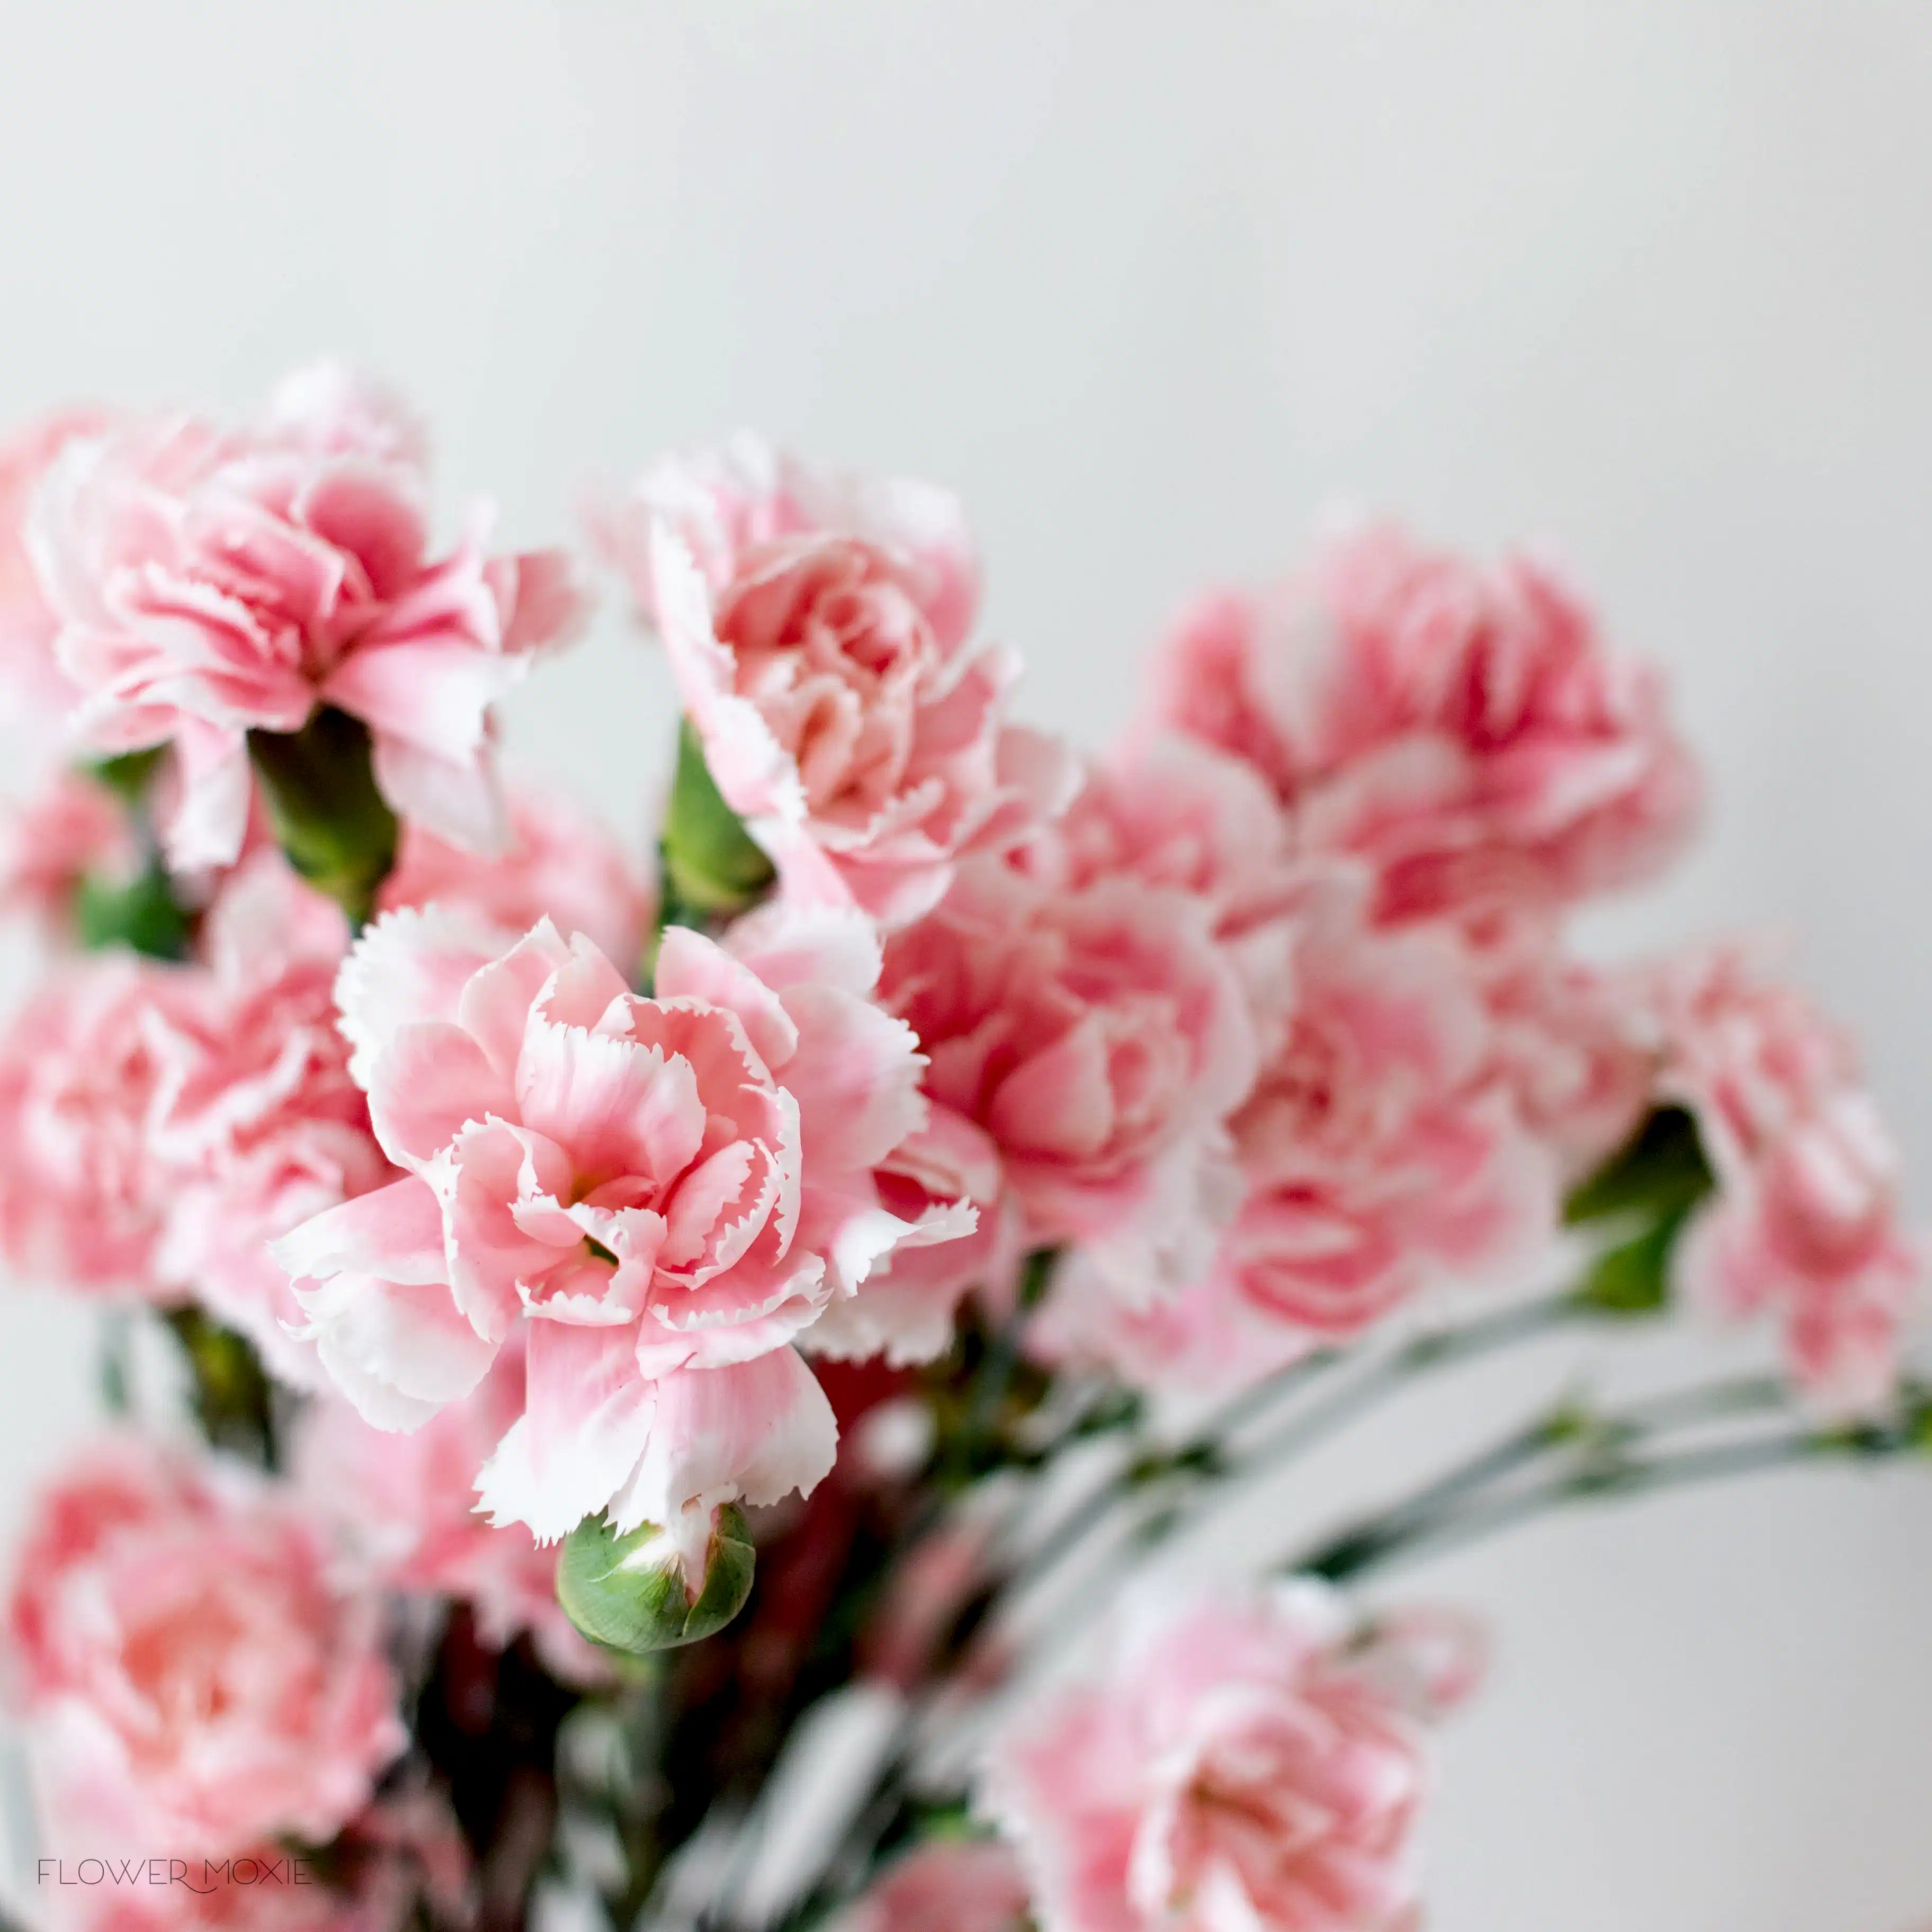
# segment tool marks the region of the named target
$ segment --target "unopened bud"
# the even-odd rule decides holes
[[[709,1535],[698,1550],[689,1550],[682,1538],[650,1522],[620,1535],[601,1516],[586,1519],[565,1540],[556,1580],[559,1601],[577,1630],[591,1640],[616,1651],[637,1654],[676,1647],[707,1636],[729,1623],[744,1605],[754,1579],[754,1552],[742,1514],[729,1504],[713,1511]]]

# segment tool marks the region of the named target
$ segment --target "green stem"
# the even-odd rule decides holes
[[[1417,1376],[1473,1359],[1515,1342],[1548,1333],[1597,1312],[1577,1290],[1564,1292],[1495,1310],[1466,1324],[1418,1336],[1372,1362],[1352,1381],[1303,1410],[1238,1458],[1228,1457],[1223,1446],[1226,1436],[1301,1388],[1354,1358],[1347,1350],[1322,1350],[1277,1372],[1219,1408],[1173,1450],[1132,1459],[1098,1486],[1056,1530],[1051,1542],[1018,1564],[1006,1586],[1012,1591],[1033,1587],[1071,1558],[1114,1516],[1118,1507],[1166,1478],[1178,1477],[1198,1485],[1253,1480],[1364,1414]]]
[[[1789,1412],[1790,1390],[1767,1378],[1748,1377],[1666,1393],[1600,1415],[1564,1406],[1534,1419],[1405,1499],[1361,1519],[1282,1566],[1340,1582],[1424,1551],[1434,1554],[1580,1498],[1636,1493],[1787,1462],[1807,1456],[1837,1454],[1872,1459],[1921,1448],[1923,1404],[1916,1393],[1907,1402],[1908,1420],[1898,1426],[1799,1430],[1704,1445],[1646,1457],[1640,1451],[1661,1436],[1768,1409]],[[1496,1484],[1546,1456],[1568,1460],[1546,1480],[1498,1494]]]
[[[1234,1473],[1244,1478],[1270,1471],[1370,1412],[1418,1376],[1478,1358],[1517,1341],[1541,1336],[1595,1313],[1590,1303],[1576,1291],[1567,1289],[1552,1295],[1501,1308],[1463,1325],[1416,1336],[1370,1364],[1363,1375],[1324,1402],[1312,1406],[1252,1448],[1235,1466]]]
[[[1599,1472],[1583,1470],[1421,1522],[1408,1532],[1371,1545],[1365,1540],[1354,1561],[1337,1545],[1294,1567],[1336,1581],[1353,1580],[1396,1562],[1443,1554],[1554,1511],[1574,1501],[1643,1495],[1728,1476],[1784,1467],[1829,1453],[1835,1446],[1813,1433],[1802,1432],[1689,1451]]]

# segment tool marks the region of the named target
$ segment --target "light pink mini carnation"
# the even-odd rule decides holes
[[[369,1800],[376,1776],[406,1744],[374,1601],[341,1597],[330,1580],[328,1551],[303,1511],[241,1470],[191,1466],[152,1444],[116,1440],[86,1457],[41,1498],[20,1557],[9,1615],[18,1686],[49,1849],[218,1857],[286,1835],[324,1843]]]
[[[1565,1181],[1573,1183],[1596,1169],[1622,1145],[1640,1125],[1652,1094],[1655,1065],[1646,1040],[1642,987],[1628,973],[1606,973],[1550,950],[1534,952],[1490,977],[1484,991],[1499,1056],[1527,1130],[1555,1154]]]
[[[192,1298],[248,1337],[282,1378],[306,1388],[320,1378],[312,1352],[290,1332],[303,1320],[286,1273],[272,1257],[268,1244],[318,1213],[395,1178],[370,1131],[366,1099],[348,1075],[348,1049],[337,1028],[332,989],[347,940],[340,910],[303,889],[276,854],[264,852],[232,877],[204,925],[207,964],[178,976],[175,994],[146,1023],[160,1074],[145,1136],[163,1196],[164,1231],[153,1261],[157,1277],[182,1298]]]
[[[46,473],[71,441],[97,436],[107,429],[109,419],[98,412],[74,410],[50,416],[0,442],[0,686],[16,722],[58,725],[71,710],[79,694],[56,663],[54,649],[59,622],[43,594],[28,551],[26,532],[33,499]]]
[[[1586,607],[1549,568],[1520,555],[1486,568],[1421,548],[1397,528],[1378,525],[1330,540],[1306,574],[1263,596],[1222,595],[1203,602],[1164,644],[1156,664],[1155,719],[1219,746],[1256,766],[1294,811],[1302,849],[1358,852],[1372,860],[1379,875],[1378,916],[1396,919],[1513,902],[1559,902],[1650,876],[1680,846],[1691,826],[1698,790],[1689,756],[1670,727],[1655,671],[1608,652]]]
[[[1894,1385],[1904,1326],[1922,1292],[1924,1243],[1902,1222],[1895,1148],[1862,1082],[1852,1040],[1796,991],[1766,976],[1746,950],[1732,946],[1674,962],[1656,974],[1651,987],[1663,1058],[1660,1091],[1691,1108],[1719,1184],[1716,1196],[1691,1227],[1678,1261],[1690,1292],[1732,1315],[1772,1310],[1783,1322],[1786,1356],[1794,1380],[1830,1412],[1858,1414],[1882,1406]]]
[[[1097,1360],[1138,1384],[1218,1391],[1255,1380],[1324,1341],[1356,1334],[1443,1279],[1507,1276],[1555,1232],[1557,1164],[1522,1126],[1486,1010],[1461,946],[1442,931],[1385,932],[1367,922],[1366,884],[1358,873],[1311,874],[1299,886],[1291,920],[1292,995],[1271,1054],[1231,1125],[1247,1192],[1210,1265],[1176,1298],[1139,1310],[1121,1305],[1082,1258],[1070,1268],[1036,1324],[1032,1344],[1048,1357]]]
[[[1064,802],[1072,782],[1070,760],[1051,739],[1004,721],[1004,699],[1018,671],[1014,656],[968,643],[977,596],[977,567],[958,504],[944,492],[908,482],[860,486],[818,477],[748,438],[717,454],[664,464],[640,479],[629,506],[613,520],[608,539],[657,627],[716,784],[777,863],[791,897],[856,905],[889,926],[919,916],[941,896],[961,854],[1009,846]]]
[[[490,556],[484,514],[446,557],[430,555],[424,482],[413,430],[382,398],[345,378],[300,376],[262,418],[232,430],[193,418],[140,423],[68,446],[40,489],[29,535],[44,596],[60,622],[57,658],[82,694],[78,724],[90,745],[106,753],[172,743],[182,788],[169,833],[171,860],[180,868],[231,863],[241,850],[249,810],[247,731],[296,732],[320,704],[339,706],[371,728],[377,784],[395,809],[459,842],[488,848],[502,832],[490,770],[490,707],[526,670],[531,652],[567,631],[580,603],[560,552]]]
[[[913,1223],[889,1210],[873,1174],[927,1119],[913,1035],[869,1002],[878,947],[856,917],[832,936],[781,910],[752,929],[742,958],[682,928],[666,932],[652,999],[639,996],[587,939],[566,943],[547,920],[512,944],[464,916],[436,909],[387,914],[363,936],[338,984],[339,1005],[380,1142],[409,1178],[308,1222],[276,1249],[297,1276],[321,1358],[367,1419],[383,1428],[411,1427],[475,1388],[513,1331],[527,1335],[526,1403],[482,1475],[485,1506],[549,1541],[605,1506],[622,1528],[647,1520],[696,1539],[716,1504],[740,1494],[756,1503],[813,1485],[831,1464],[836,1430],[821,1390],[790,1346],[832,1300],[853,1294],[893,1249],[969,1228],[970,1213]]]
[[[0,908],[28,915],[50,938],[71,938],[75,894],[84,879],[92,878],[108,886],[127,884],[140,868],[140,854],[123,807],[109,789],[82,772],[58,769],[25,801],[0,811]]]
[[[301,886],[276,854],[263,853],[230,878],[202,925],[203,962],[174,967],[108,952],[69,962],[16,1018],[0,1059],[0,1246],[23,1272],[85,1290],[131,1291],[165,1304],[195,1300],[254,1341],[278,1374],[301,1385],[316,1379],[313,1352],[288,1332],[302,1313],[266,1244],[316,1213],[394,1178],[369,1128],[367,1101],[347,1073],[348,1050],[336,1027],[332,986],[347,939],[340,910]]]
[[[476,1474],[523,1409],[525,1367],[520,1348],[506,1347],[478,1388],[412,1433],[400,1436],[370,1427],[347,1401],[330,1394],[308,1403],[297,1423],[291,1460],[296,1486],[320,1520],[332,1525],[359,1574],[374,1587],[452,1598],[470,1605],[482,1642],[498,1650],[529,1634],[548,1668],[568,1682],[596,1682],[607,1672],[599,1655],[574,1630],[556,1600],[556,1552],[542,1549],[522,1525],[494,1527],[476,1511]]]
[[[911,1024],[928,1060],[926,1090],[934,1102],[982,1128],[999,1150],[1007,1208],[1019,1216],[1021,1246],[1080,1243],[1130,1298],[1141,1300],[1185,1278],[1208,1251],[1238,1193],[1223,1121],[1246,1096],[1256,1071],[1255,1029],[1240,976],[1214,935],[1212,909],[1200,897],[1120,872],[1070,891],[987,856],[967,862],[940,907],[887,943],[882,995]]]
[[[1417,1900],[1410,1841],[1428,1782],[1419,1718],[1432,1716],[1468,1673],[1445,1666],[1438,1630],[1414,1622],[1353,1633],[1339,1600],[1322,1586],[1303,1582],[1174,1604],[1139,1603],[1118,1621],[1097,1666],[1076,1682],[1046,1690],[1012,1718],[992,1744],[982,1796],[1025,1864],[1042,1932],[1392,1932]]]
[[[520,933],[548,916],[564,931],[582,932],[611,959],[626,965],[640,958],[654,910],[654,896],[640,877],[638,863],[598,820],[555,794],[518,788],[508,793],[508,838],[502,850],[486,855],[454,845],[412,821],[403,827],[397,862],[378,894],[379,911],[441,903],[470,908],[489,923]]]
[[[1122,874],[1199,898],[1208,910],[1210,928],[1246,987],[1264,1054],[1276,1037],[1292,997],[1287,910],[1295,893],[1289,818],[1260,774],[1244,761],[1204,742],[1172,734],[1157,736],[1091,768],[1066,812],[1014,854],[1015,865],[1056,890],[1079,890]]]
[[[896,1862],[833,1922],[834,1932],[1025,1932],[1032,1919],[1032,1906],[1024,1874],[1012,1852],[1001,1842],[983,1840],[933,1841],[918,1846]]]

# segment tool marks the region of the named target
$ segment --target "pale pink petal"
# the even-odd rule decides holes
[[[830,1471],[836,1456],[838,1432],[832,1409],[814,1376],[794,1352],[782,1348],[755,1360],[724,1368],[682,1371],[656,1384],[656,1408],[643,1460],[612,1506],[612,1520],[620,1531],[649,1521],[673,1532],[690,1516],[706,1516],[720,1503],[736,1500],[758,1507],[773,1503],[794,1490],[807,1496]]]
[[[421,1286],[445,1282],[442,1220],[435,1195],[430,1187],[412,1175],[348,1201],[314,1216],[269,1245],[274,1258],[292,1276],[326,1278],[344,1273],[374,1274],[398,1285]]]
[[[406,1024],[430,1020],[455,1021],[464,988],[474,974],[494,960],[512,943],[512,938],[466,908],[428,905],[387,912],[364,929],[339,973],[335,990],[341,1030],[352,1047],[351,1072],[366,1088],[375,1061],[394,1034]]]
[[[426,1022],[404,1025],[392,1034],[369,1075],[370,1117],[378,1141],[395,1162],[420,1172],[454,1139],[466,1125],[507,1112],[512,1104],[510,1084],[496,1072],[472,1035],[453,1023]]]

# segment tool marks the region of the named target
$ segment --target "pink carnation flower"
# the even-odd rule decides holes
[[[0,1243],[22,1270],[86,1290],[132,1291],[164,1304],[196,1300],[250,1339],[284,1378],[305,1385],[316,1378],[312,1352],[289,1334],[302,1314],[266,1244],[312,1215],[394,1178],[370,1130],[366,1099],[347,1074],[348,1049],[336,1028],[332,988],[346,936],[339,910],[302,887],[274,854],[263,854],[230,879],[202,926],[206,963],[171,967],[106,953],[71,962],[18,1016],[0,1054]]]
[[[1070,891],[987,856],[963,864],[949,896],[934,911],[888,942],[882,988],[889,1006],[911,1024],[928,1059],[926,1090],[934,1102],[982,1128],[998,1150],[1008,1210],[1019,1216],[1021,1246],[1080,1243],[1130,1297],[1142,1298],[1185,1277],[1205,1252],[1237,1194],[1224,1120],[1245,1098],[1256,1073],[1255,1030],[1239,975],[1214,934],[1212,910],[1200,897],[1120,873]]]
[[[1529,1131],[1555,1154],[1564,1181],[1573,1184],[1596,1169],[1628,1141],[1640,1124],[1652,1098],[1655,1066],[1646,1042],[1641,988],[1628,973],[1605,973],[1550,950],[1534,952],[1491,978],[1484,992],[1496,1038],[1498,1054],[1516,1097],[1518,1113]]]
[[[1698,790],[1689,756],[1670,728],[1656,673],[1606,651],[1588,610],[1547,567],[1518,556],[1486,569],[1420,548],[1400,530],[1384,525],[1330,541],[1305,574],[1264,596],[1220,595],[1199,604],[1167,639],[1156,661],[1154,715],[1160,722],[1218,745],[1256,766],[1294,812],[1302,849],[1355,851],[1372,860],[1379,874],[1378,916],[1397,918],[1479,908],[1499,901],[1559,902],[1650,876],[1688,834]]]
[[[1732,946],[1675,962],[1655,975],[1652,990],[1663,1053],[1662,1093],[1691,1108],[1719,1190],[1688,1234],[1678,1262],[1692,1294],[1732,1315],[1773,1310],[1783,1322],[1786,1357],[1795,1381],[1832,1412],[1858,1414],[1882,1406],[1894,1387],[1904,1325],[1922,1290],[1923,1243],[1902,1224],[1895,1150],[1862,1079],[1852,1040],[1795,990],[1766,977],[1744,949]]]
[[[495,926],[520,933],[548,916],[564,931],[581,932],[609,958],[627,965],[640,958],[654,911],[654,896],[640,877],[638,863],[596,819],[554,794],[514,789],[508,794],[508,836],[501,851],[482,854],[452,844],[413,821],[403,826],[397,863],[378,893],[377,909],[384,911],[438,903],[466,906]]]
[[[78,694],[55,660],[55,643],[60,624],[41,592],[28,550],[25,535],[33,500],[44,476],[70,442],[98,436],[106,430],[108,419],[95,412],[70,411],[47,417],[0,442],[0,688],[20,721],[44,724],[62,719],[71,709]]]
[[[1024,1932],[1032,1922],[1032,1906],[1024,1874],[1010,1850],[994,1840],[939,1840],[921,1845],[896,1861],[833,1922],[835,1932]]]
[[[1470,1673],[1449,1661],[1437,1628],[1415,1622],[1354,1634],[1332,1592],[1306,1582],[1173,1605],[1139,1604],[1120,1621],[1092,1673],[1036,1696],[993,1741],[982,1796],[1020,1851],[1044,1932],[1391,1932],[1417,1899],[1410,1842],[1427,1782],[1419,1718],[1432,1716]]]
[[[502,831],[490,772],[490,707],[526,670],[532,650],[562,635],[580,607],[566,560],[557,551],[490,556],[484,515],[446,557],[431,556],[416,434],[383,399],[341,377],[298,376],[260,421],[230,431],[196,419],[142,423],[70,445],[40,488],[30,534],[45,598],[58,620],[58,661],[82,694],[78,727],[102,752],[172,744],[182,787],[170,831],[170,858],[180,868],[232,863],[242,847],[249,808],[246,733],[298,731],[319,705],[337,706],[370,726],[378,786],[398,812],[462,843],[490,846]]]
[[[374,1601],[344,1598],[329,1581],[329,1554],[304,1514],[238,1469],[196,1468],[147,1444],[122,1441],[104,1445],[75,1467],[41,1499],[22,1553],[10,1606],[10,1634],[38,1793],[50,1848],[219,1857],[285,1834],[325,1843],[369,1799],[376,1776],[405,1744]]]
[[[1156,736],[1091,769],[1066,812],[1015,854],[1015,865],[1056,890],[1078,890],[1125,873],[1154,886],[1193,895],[1206,907],[1211,929],[1244,985],[1264,1052],[1278,1033],[1292,993],[1287,910],[1295,894],[1290,819],[1261,775],[1244,761],[1201,741],[1171,734]]]
[[[605,1506],[621,1528],[650,1520],[700,1546],[715,1505],[740,1494],[756,1503],[813,1485],[832,1462],[835,1428],[821,1390],[790,1345],[902,1243],[940,1238],[971,1222],[910,1224],[884,1205],[873,1172],[926,1121],[913,1035],[868,1001],[878,950],[859,920],[826,929],[782,909],[751,930],[756,960],[674,927],[659,953],[655,999],[638,996],[588,940],[566,943],[547,920],[512,945],[466,916],[438,910],[388,914],[364,934],[338,983],[338,1004],[380,1141],[408,1178],[316,1218],[277,1246],[295,1275],[322,1360],[369,1421],[409,1428],[476,1387],[513,1330],[526,1334],[526,1400],[481,1479],[485,1506],[548,1541]]]
[[[1004,699],[1018,669],[1012,655],[969,644],[978,571],[958,505],[943,492],[907,482],[859,487],[818,478],[748,439],[717,454],[664,464],[642,479],[608,539],[663,638],[670,665],[718,788],[778,864],[790,896],[857,905],[888,925],[918,917],[941,896],[961,854],[1009,845],[1063,802],[1072,780],[1070,762],[1052,740],[1004,721]]]
[[[600,1657],[575,1631],[556,1600],[556,1552],[542,1549],[522,1525],[494,1527],[476,1512],[476,1474],[523,1409],[525,1367],[520,1349],[507,1347],[476,1389],[412,1433],[400,1436],[371,1428],[345,1400],[320,1396],[305,1406],[297,1425],[291,1460],[298,1488],[320,1520],[332,1525],[360,1574],[378,1588],[450,1598],[470,1605],[482,1642],[498,1650],[529,1634],[549,1670],[568,1682],[596,1682],[606,1673]]]
[[[1505,1274],[1554,1232],[1558,1204],[1555,1162],[1522,1127],[1484,1005],[1460,946],[1440,931],[1388,932],[1369,926],[1360,875],[1343,872],[1311,876],[1299,886],[1291,922],[1292,998],[1251,1094],[1230,1123],[1247,1192],[1210,1266],[1176,1298],[1140,1310],[1123,1306],[1082,1262],[1070,1268],[1036,1323],[1033,1344],[1050,1357],[1096,1360],[1139,1384],[1217,1390],[1250,1382],[1325,1340],[1354,1335],[1440,1280]]]

